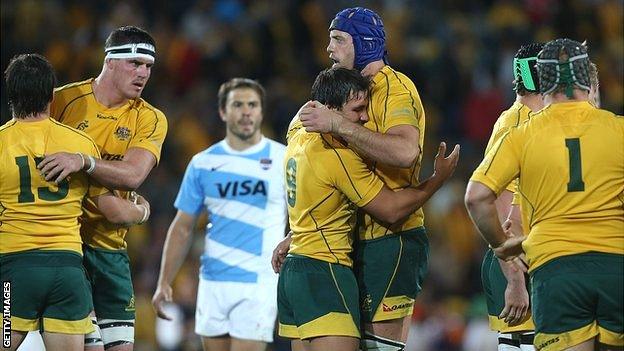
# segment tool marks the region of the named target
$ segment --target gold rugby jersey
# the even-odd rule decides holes
[[[152,153],[158,162],[160,158],[161,149],[167,132],[167,121],[164,114],[141,98],[130,100],[124,105],[114,108],[107,108],[98,102],[95,98],[92,87],[93,79],[69,84],[56,89],[51,109],[51,116],[65,124],[85,132],[94,139],[104,160],[122,160],[128,148],[137,147],[145,149]],[[127,228],[110,223],[103,216],[92,201],[86,201],[81,233],[86,244],[92,247],[118,250],[126,248],[125,236],[127,232]],[[128,200],[129,192],[120,191],[119,195]]]
[[[607,253],[624,254],[624,118],[607,111],[598,109],[585,100],[553,104],[533,115],[530,120],[517,128],[513,128],[496,143],[473,174],[471,180],[480,182],[498,194],[514,178],[519,177],[518,191],[522,198],[523,224],[528,227],[529,235],[523,246],[529,263],[530,271],[557,257],[593,251]]]
[[[36,167],[45,155],[63,151],[101,157],[93,140],[84,133],[62,124],[50,118],[40,121],[28,122],[12,119],[0,128],[0,205],[0,254],[37,249],[52,250],[69,250],[82,254],[79,218],[83,212],[82,203],[87,194],[94,197],[109,192],[104,187],[89,185],[89,180],[84,172],[73,174],[58,184],[47,182]]]
[[[489,152],[494,144],[512,127],[517,127],[529,119],[532,112],[530,108],[516,100],[513,105],[507,110],[502,113],[494,124],[493,130],[485,150],[485,156]],[[506,190],[507,190],[515,194],[517,186],[517,180],[515,179],[507,185]]]
[[[414,84],[408,77],[386,65],[373,78],[368,112],[369,120],[364,126],[375,132],[385,133],[388,129],[400,125],[413,125],[420,131],[420,137],[418,143],[420,151],[418,158],[410,168],[397,168],[369,161],[369,165],[390,189],[396,190],[408,187],[415,187],[419,182],[419,174],[421,165],[425,131],[425,113],[418,93]],[[424,217],[422,208],[416,211],[402,224],[390,227],[366,214],[363,214],[364,220],[360,223],[359,236],[361,240],[371,240],[382,236],[415,228],[424,225]]]
[[[383,183],[354,151],[342,144],[329,134],[307,133],[303,127],[289,137],[284,163],[287,192],[288,211],[290,227],[293,232],[290,253],[351,267],[353,262],[350,256],[356,222],[357,208],[367,205],[382,189]]]

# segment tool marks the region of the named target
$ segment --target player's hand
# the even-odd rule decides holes
[[[529,309],[529,296],[526,287],[522,284],[514,284],[508,283],[505,292],[505,305],[503,310],[499,316],[499,319],[502,319],[511,326],[521,323],[525,318]]]
[[[448,179],[453,173],[458,163],[460,150],[460,146],[456,144],[453,150],[448,157],[445,157],[446,149],[446,142],[441,142],[437,153],[434,162],[434,174],[440,177],[444,180]]]
[[[279,273],[282,265],[289,251],[290,244],[292,240],[291,236],[292,234],[292,230],[276,247],[273,251],[271,262],[272,267],[275,273]]]
[[[510,218],[509,218],[503,223],[502,227],[505,233],[510,237],[518,237],[523,235],[522,232],[521,222],[515,221]]]
[[[299,111],[299,118],[302,124],[308,133],[309,132],[330,133],[338,131],[339,125],[344,118],[336,112],[331,110],[324,105],[317,101],[308,101]]]
[[[166,314],[163,307],[164,302],[172,302],[172,289],[170,285],[158,285],[157,289],[154,294],[152,300],[152,304],[157,316],[166,320],[172,320],[172,317]]]
[[[512,260],[516,257],[520,256],[523,252],[522,243],[527,237],[523,235],[519,236],[514,236],[508,237],[506,241],[501,245],[499,247],[493,248],[495,255],[503,260],[508,261]]]
[[[57,185],[69,175],[81,171],[84,166],[83,160],[77,153],[58,152],[47,156],[36,166],[44,176],[46,181],[54,181]]]
[[[145,207],[147,214],[139,224],[145,223],[149,218],[151,214],[151,209],[150,204],[144,197],[137,193],[133,191],[130,196],[130,200],[135,203],[138,207],[142,207],[141,206]]]

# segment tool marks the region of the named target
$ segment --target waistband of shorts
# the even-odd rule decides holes
[[[112,254],[122,254],[127,256],[127,249],[118,249],[120,250],[113,249],[109,249],[93,247],[83,243],[82,248],[83,248],[83,252],[87,252],[88,251]]]
[[[348,268],[352,268],[348,266],[337,262],[332,262],[304,255],[298,254],[289,253],[286,258],[288,259],[295,260],[307,261],[311,261],[319,263],[329,264],[335,266],[342,266]]]
[[[384,235],[373,239],[364,240],[360,239],[359,242],[362,243],[368,243],[372,242],[379,241],[404,235],[425,235],[426,237],[426,230],[424,226],[420,226],[418,227],[417,227],[402,231]]]
[[[544,272],[548,274],[550,272],[557,273],[559,269],[556,264],[566,264],[572,262],[576,265],[580,262],[586,261],[590,262],[594,262],[598,259],[608,261],[612,261],[616,264],[610,266],[614,268],[619,268],[623,266],[624,260],[624,255],[620,254],[597,252],[593,251],[583,253],[568,255],[557,257],[541,265],[529,274],[533,277],[537,272],[542,273]]]
[[[64,266],[78,267],[82,267],[82,256],[76,252],[63,250],[27,250],[29,251],[24,251],[0,255],[0,262],[2,265],[9,264],[15,267],[66,267]]]

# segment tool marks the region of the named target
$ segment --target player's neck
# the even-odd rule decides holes
[[[113,83],[111,79],[103,72],[92,82],[92,87],[95,99],[101,104],[108,108],[113,108],[121,106],[125,104],[128,100],[115,88]]]
[[[229,147],[237,151],[243,151],[248,149],[256,145],[261,141],[262,137],[262,133],[257,133],[251,137],[247,139],[243,139],[233,134],[228,132],[226,136],[225,140]]]
[[[533,112],[536,112],[540,110],[544,107],[544,101],[542,96],[538,94],[527,94],[523,96],[519,95],[516,96],[516,101],[517,101],[526,106]]]
[[[380,71],[385,65],[385,63],[381,60],[377,60],[379,61],[374,61],[369,63],[361,70],[361,74],[366,77],[372,77]]]
[[[49,118],[50,116],[50,108],[51,104],[48,104],[45,111],[40,112],[25,116],[20,118],[13,116],[14,119],[21,122],[36,122],[44,120]]]
[[[589,101],[589,93],[586,91],[578,89],[574,89],[572,98],[569,98],[563,93],[558,92],[553,94],[548,94],[544,96],[544,102],[546,106],[552,104],[560,103],[573,102]]]

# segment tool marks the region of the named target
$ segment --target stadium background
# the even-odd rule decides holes
[[[175,283],[174,299],[181,309],[180,322],[167,327],[168,340],[157,340],[156,322],[150,302],[155,286],[165,234],[175,212],[172,204],[189,157],[224,137],[224,126],[218,117],[216,96],[219,84],[232,77],[241,76],[257,79],[268,89],[263,132],[268,136],[283,142],[286,126],[300,105],[306,101],[315,75],[329,64],[325,49],[328,39],[327,24],[340,8],[361,5],[376,9],[385,21],[390,64],[412,78],[418,88],[426,110],[427,122],[422,178],[430,175],[432,155],[439,140],[462,144],[461,161],[453,178],[426,205],[426,222],[431,244],[430,270],[422,295],[418,297],[408,350],[494,350],[495,338],[487,332],[485,307],[480,284],[480,266],[485,246],[472,226],[463,205],[463,194],[468,177],[479,161],[496,117],[513,101],[511,60],[519,45],[563,36],[588,42],[591,59],[599,65],[602,107],[622,115],[624,90],[623,1],[579,0],[562,1],[546,0],[507,1],[401,0],[350,2],[338,0],[296,1],[260,0],[170,1],[2,0],[1,7],[1,59],[3,72],[13,54],[38,52],[51,59],[61,84],[97,76],[101,70],[104,39],[117,26],[132,24],[148,29],[157,41],[157,61],[143,96],[168,116],[169,132],[160,163],[140,189],[153,206],[149,223],[132,229],[127,238],[132,265],[137,307],[136,350],[198,350],[200,340],[192,333],[199,257],[204,237],[199,230],[192,250]],[[3,82],[1,122],[10,119]],[[277,342],[272,350],[287,350],[287,343]]]

